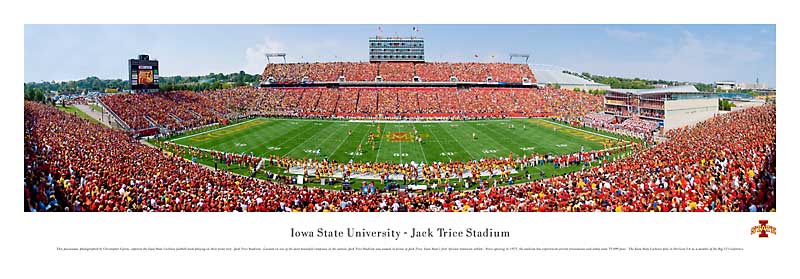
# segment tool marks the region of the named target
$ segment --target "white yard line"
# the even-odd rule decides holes
[[[485,132],[481,129],[480,129],[473,127],[474,130],[484,135],[490,140],[494,142],[498,147],[494,147],[497,148],[501,147],[506,149],[513,153],[514,151],[515,150],[508,147],[496,140],[495,141],[495,137],[491,136]],[[492,156],[498,156],[503,155],[502,153],[498,154],[499,153],[491,153],[495,155]],[[501,135],[503,134],[501,133],[500,133]]]
[[[400,162],[401,166],[403,164],[403,160],[402,145],[402,140],[398,141],[399,145],[400,158]]]
[[[471,159],[469,160],[478,160],[475,158],[483,158],[480,156],[474,156],[468,149],[464,147],[460,140],[458,140],[454,137],[452,135],[448,130],[450,130],[446,128],[444,128],[445,133],[454,141],[464,150],[465,150]]]
[[[448,160],[452,161],[452,157],[448,154],[446,153],[450,151],[445,150],[445,149],[438,137],[432,132],[431,128],[423,125],[424,128],[425,126],[427,130],[428,128],[428,132],[431,136],[436,138],[436,140],[435,140],[440,147],[441,147],[442,151],[448,159]]]
[[[421,152],[423,156],[423,162],[427,163],[428,162],[425,154],[425,151],[420,141],[417,141],[418,145],[419,145],[422,152]],[[416,130],[416,126],[415,124],[411,124],[414,128],[415,132]],[[420,136],[415,134],[415,140],[417,136],[422,137]]]
[[[301,134],[304,134],[301,132],[297,133],[294,134],[294,135],[278,144],[276,147],[278,147],[282,148],[284,144],[288,143],[289,142]],[[298,147],[296,145],[295,148],[294,148],[288,152],[280,156],[283,157],[284,157],[292,151]],[[262,146],[268,142],[264,142],[261,146],[260,144],[259,147]],[[269,151],[268,151],[266,152],[262,153],[265,154],[269,153]],[[307,138],[306,142],[308,140]]]
[[[378,149],[376,153],[376,157],[374,163],[377,163],[378,161],[379,154],[381,150],[382,143],[385,139],[385,138],[381,133],[380,137],[380,141],[378,147]],[[383,129],[385,130],[381,132],[387,132],[388,134],[388,129]],[[388,125],[387,125],[384,127],[388,128]]]
[[[380,120],[376,119],[374,120],[347,120],[347,122],[356,123],[383,123],[396,124],[419,123],[444,123],[453,122],[449,120]]]
[[[339,143],[327,157],[329,158],[332,157],[335,153],[343,144],[345,142],[352,136],[350,135],[349,135]],[[366,133],[364,137],[362,137],[362,142],[363,140],[363,138],[366,137]],[[349,126],[345,126],[348,127],[349,129]]]
[[[315,132],[314,133],[313,135],[309,137],[298,145],[293,148],[287,152],[283,155],[280,157],[284,157],[303,145],[310,140],[316,138],[315,136],[324,130],[328,130],[327,129],[332,126],[327,126]],[[294,137],[290,138],[292,139],[298,135],[301,134],[305,134],[303,133],[297,133]],[[291,141],[289,140],[288,140],[279,145],[280,146],[281,146],[287,142]]]
[[[172,142],[200,135],[216,131],[218,130],[230,128],[236,126],[260,119],[261,118],[256,118],[254,119],[253,119],[242,122],[228,126],[226,126],[218,128],[203,132],[195,134],[189,135],[174,139],[170,140]]]
[[[371,132],[371,128],[367,128],[368,131],[366,132],[362,138],[359,143],[359,145],[363,144],[365,138],[367,138],[368,134]],[[352,152],[351,160],[355,159],[356,154],[357,150],[354,152]],[[333,153],[335,153],[341,146],[344,141],[341,142],[339,146]],[[330,154],[332,155],[328,157],[330,157],[334,154]],[[372,126],[367,126],[370,127]],[[376,151],[377,153],[377,150]],[[362,154],[363,156],[363,153]]]
[[[320,146],[324,145],[331,137],[335,135],[339,135],[339,133],[343,127],[349,127],[345,125],[346,126],[339,126],[341,127],[337,129],[336,132],[330,134],[323,140],[318,143],[314,148],[320,149]],[[342,142],[346,141],[346,139],[350,137],[349,134]],[[335,125],[337,124],[332,124]],[[326,156],[329,157],[331,156]]]
[[[584,130],[569,126],[554,122],[547,120],[541,119],[539,120],[544,121],[552,124],[557,125],[568,128],[591,134],[607,138],[617,140],[619,140],[619,138],[617,138],[601,134],[589,131]]]

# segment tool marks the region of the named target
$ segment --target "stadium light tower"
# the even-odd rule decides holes
[[[525,58],[525,62],[527,63],[530,56],[529,54],[528,54],[513,53],[509,54],[509,60],[510,62],[513,58],[517,57],[521,58]]]
[[[286,62],[286,53],[266,53],[265,55],[266,59],[267,57],[268,63],[272,63],[270,61],[270,57],[282,57],[284,61],[285,64]]]

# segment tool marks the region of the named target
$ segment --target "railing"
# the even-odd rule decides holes
[[[144,119],[149,122],[152,126],[153,127],[157,127],[159,126],[157,122],[148,116],[146,115],[144,115]]]
[[[623,101],[607,100],[606,100],[605,104],[621,105],[625,105],[625,102]]]
[[[110,115],[114,118],[116,122],[126,130],[129,131],[131,130],[130,126],[117,115],[114,111],[110,109],[102,102],[101,98],[97,97],[96,100],[98,104],[102,106],[104,110],[109,112]]]
[[[182,119],[175,115],[171,113],[168,113],[168,116],[172,117],[175,121],[176,120],[179,125],[182,125],[183,121]]]

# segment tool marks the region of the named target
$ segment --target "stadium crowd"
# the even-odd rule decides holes
[[[611,115],[600,112],[595,112],[585,115],[582,119],[582,123],[586,126],[596,128],[611,128],[615,121],[615,116]]]
[[[610,131],[616,133],[623,134],[640,138],[648,138],[652,137],[654,132],[658,131],[659,125],[656,121],[642,119],[638,117],[632,117],[618,123],[615,116],[599,112],[584,115],[580,120],[580,123],[587,127],[588,127]]]
[[[418,89],[399,89],[397,92],[397,109],[394,113],[405,114],[416,113],[420,112],[420,106],[418,96]]]
[[[449,63],[435,62],[429,63],[421,63],[415,64],[415,68],[416,74],[420,77],[421,81],[426,82],[449,82],[450,78],[453,74]]]
[[[451,63],[453,74],[457,77],[459,82],[486,82],[489,75],[486,64],[482,63],[477,63],[470,62],[466,63]]]
[[[203,93],[187,91],[174,91],[145,94],[115,94],[101,97],[102,102],[112,111],[116,113],[131,129],[142,129],[157,126],[161,126],[175,130],[182,130],[209,124],[219,121],[221,116],[228,113],[227,106],[218,104],[211,100]]]
[[[405,62],[399,62],[395,63],[379,63],[379,73],[384,81],[399,81],[410,82],[414,76],[414,67],[413,63]]]
[[[375,81],[375,79],[378,74],[378,64],[373,63],[361,62],[345,62],[343,71],[347,81]]]
[[[266,66],[263,72],[263,80],[272,79],[274,84],[293,84],[300,83],[303,77],[308,77],[308,81],[319,82],[330,82],[337,81],[340,75],[344,75],[347,81],[374,81],[379,74],[384,81],[400,81],[411,82],[416,74],[424,82],[449,82],[452,75],[462,82],[486,82],[489,76],[496,82],[510,82],[517,83],[522,82],[524,77],[534,84],[536,80],[530,67],[526,64],[500,63],[478,63],[474,62],[460,63],[434,62],[418,63],[402,62],[380,63],[358,62],[329,62],[327,63],[271,63]]]
[[[405,91],[397,91],[391,92],[393,91],[380,90],[378,96],[378,104],[377,109],[378,114],[383,115],[393,115],[399,113],[398,104],[399,106],[399,95]]]
[[[338,62],[334,62],[330,63],[313,63],[309,65],[308,76],[310,81],[316,81],[320,82],[327,81],[336,81],[342,74],[342,64]]]
[[[499,82],[522,82],[522,78],[528,78],[530,82],[535,83],[536,81],[533,73],[530,67],[525,64],[497,63],[488,63],[487,65],[489,73],[490,73],[494,81]]]
[[[275,79],[276,83],[285,84],[295,84],[301,82],[303,77],[308,75],[309,64],[305,63],[282,63],[284,64],[276,63],[269,63],[265,68],[263,77],[271,77]]]
[[[320,89],[320,96],[318,104],[314,110],[314,112],[319,113],[325,115],[330,115],[336,112],[337,103],[340,97],[340,90],[334,90],[327,88],[323,88],[325,89]]]
[[[137,142],[126,133],[101,126],[43,104],[24,102],[24,201],[25,211],[282,211],[491,211],[689,211],[696,212],[719,211],[775,211],[775,175],[776,119],[775,106],[770,104],[741,110],[712,118],[694,126],[667,132],[669,140],[625,158],[566,175],[509,187],[491,187],[486,180],[478,181],[480,188],[475,190],[434,192],[389,194],[372,191],[334,191],[288,185],[284,183],[258,180],[211,169]],[[216,153],[213,158],[251,165],[256,161],[243,155],[238,158]],[[271,157],[270,163],[281,164],[292,159]],[[502,163],[503,159],[487,160],[487,165]],[[518,164],[509,157],[508,164]],[[464,168],[455,166],[454,172]]]
[[[316,87],[277,87],[262,88],[240,87],[199,92],[180,91],[149,94],[117,94],[104,96],[99,99],[124,122],[134,130],[160,126],[176,132],[217,122],[223,119],[232,119],[253,116],[281,116],[350,118],[355,117],[378,118],[447,118],[457,119],[491,117],[524,117],[528,116],[543,117],[555,117],[568,120],[577,118],[602,109],[602,97],[565,89],[543,88],[483,88],[477,87],[462,89],[451,87],[342,87],[338,88]]]
[[[353,114],[358,111],[359,103],[359,90],[355,88],[340,88],[339,98],[336,104],[337,105],[335,111],[336,113],[345,114]]]
[[[357,88],[353,90],[357,92],[356,96],[358,100],[357,112],[362,114],[371,115],[376,115],[378,110],[378,94],[380,90],[376,88]]]
[[[650,121],[641,119],[637,117],[634,117],[627,119],[618,126],[623,129],[635,132],[644,134],[651,133],[658,128],[658,123],[654,121]]]

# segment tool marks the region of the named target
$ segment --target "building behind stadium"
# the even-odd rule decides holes
[[[604,103],[605,113],[615,116],[620,123],[629,118],[636,117],[645,120],[657,122],[666,131],[698,123],[719,114],[719,97],[716,93],[702,92],[698,91],[693,85],[649,89],[610,89],[606,91]]]

